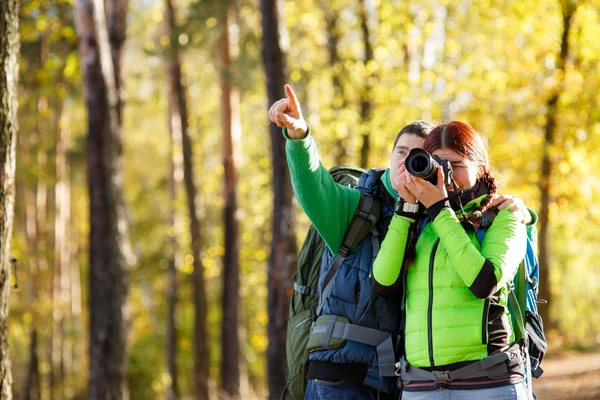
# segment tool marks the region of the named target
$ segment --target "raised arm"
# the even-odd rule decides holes
[[[287,97],[276,102],[269,110],[269,118],[280,127],[284,128],[283,133],[287,140],[286,147],[286,154],[295,195],[300,205],[335,256],[338,252],[345,232],[359,203],[360,195],[358,190],[338,185],[321,163],[320,156],[315,142],[310,133],[310,129],[303,117],[299,103],[291,87],[287,84],[285,88]]]

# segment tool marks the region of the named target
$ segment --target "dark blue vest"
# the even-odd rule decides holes
[[[381,216],[377,224],[378,238],[374,244],[372,232],[368,234],[359,244],[355,251],[347,257],[335,277],[332,289],[324,304],[322,314],[343,316],[349,319],[350,323],[392,333],[399,333],[402,314],[399,298],[384,298],[376,296],[372,291],[370,282],[374,258],[374,245],[378,247],[386,232],[393,213],[393,201],[380,181],[381,171],[371,170],[361,176],[357,189],[382,201]],[[395,379],[381,377],[379,373],[376,347],[349,340],[341,349],[315,351],[310,354],[309,360],[336,363],[360,363],[368,365],[367,375],[363,383],[367,386],[388,392],[392,392],[395,386]],[[327,248],[323,255],[319,283],[319,293],[321,293],[323,281],[335,258]]]

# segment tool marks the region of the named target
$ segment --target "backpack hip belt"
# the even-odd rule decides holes
[[[324,315],[319,317],[313,326],[310,335],[313,343],[318,343],[319,349],[325,349],[330,348],[331,339],[344,340],[348,340],[376,347],[377,351],[379,372],[381,376],[388,377],[396,376],[395,361],[395,340],[397,336],[391,333],[342,321],[340,317],[333,315]]]
[[[486,377],[495,379],[507,377],[517,374],[523,375],[515,370],[516,367],[525,365],[526,359],[526,355],[522,352],[520,343],[515,343],[505,351],[494,354],[455,370],[435,371],[430,371],[410,365],[403,356],[397,364],[396,362],[397,373],[403,384],[418,381],[448,382],[465,379]]]

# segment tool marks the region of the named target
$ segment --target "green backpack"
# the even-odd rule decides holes
[[[282,398],[288,393],[296,399],[303,399],[307,385],[307,378],[309,350],[307,347],[313,324],[317,318],[317,309],[319,305],[318,283],[320,274],[322,256],[326,245],[312,224],[309,229],[299,254],[297,269],[294,279],[294,289],[290,304],[286,348],[288,367],[287,383]],[[362,194],[359,204],[342,242],[350,249],[354,249],[369,232],[378,218],[381,211],[381,204],[369,196]],[[361,175],[367,171],[352,166],[342,165],[328,170],[335,182],[345,186],[355,187]],[[332,267],[322,287],[331,287],[335,274],[341,265],[345,255],[337,255],[335,264],[337,268]]]

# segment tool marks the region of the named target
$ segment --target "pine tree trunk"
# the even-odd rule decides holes
[[[38,244],[35,199],[36,194],[31,188],[23,184],[20,198],[24,199],[25,211],[25,225],[27,249],[28,253],[32,255],[28,260],[28,269],[30,278],[26,280],[25,284],[26,292],[32,318],[31,329],[30,356],[30,362],[27,375],[23,389],[23,395],[29,399],[36,400],[40,398],[41,394],[41,379],[39,367],[39,359],[37,349],[37,329],[39,322],[38,304],[39,276],[38,259],[35,255],[37,252],[37,242]],[[24,144],[22,145],[28,149],[23,153],[25,159],[27,154],[32,150]],[[29,160],[21,160],[26,164]]]
[[[270,124],[269,129],[272,149],[274,206],[272,224],[272,239],[268,270],[268,334],[269,344],[267,348],[269,399],[279,399],[284,388],[287,369],[285,349],[288,315],[292,284],[292,276],[296,267],[297,249],[295,233],[295,218],[292,200],[292,190],[285,152],[285,141],[279,128],[274,124]],[[284,87],[287,78],[287,70],[281,40],[287,36],[283,22],[283,0],[261,0],[263,59],[267,83],[268,103],[272,104],[285,96]]]
[[[326,27],[328,42],[329,64],[331,69],[333,92],[334,121],[339,121],[342,117],[342,113],[348,106],[347,100],[345,95],[342,77],[346,74],[343,62],[341,60],[338,49],[340,40],[340,31],[338,19],[338,10],[334,10],[331,2],[325,0],[321,0],[321,6],[325,12]],[[347,157],[349,133],[347,128],[342,132],[336,131],[336,139],[334,147],[336,149],[335,154],[336,164],[339,165],[347,163]],[[341,124],[334,124],[339,128]]]
[[[168,116],[171,148],[171,155],[169,164],[170,168],[168,178],[169,212],[168,223],[170,228],[169,243],[169,260],[167,274],[167,317],[166,340],[166,352],[167,368],[171,381],[167,391],[167,400],[174,400],[179,397],[177,358],[177,329],[175,317],[178,298],[177,293],[177,266],[183,264],[183,256],[177,240],[181,232],[182,221],[176,207],[178,190],[182,185],[183,173],[183,164],[181,130],[176,122],[179,118],[172,108],[177,106],[170,96]],[[166,34],[173,35],[172,28],[167,19]]]
[[[359,14],[364,47],[364,71],[365,69],[364,84],[360,98],[360,115],[362,134],[362,144],[360,154],[360,167],[367,169],[369,164],[369,155],[371,146],[370,139],[372,121],[372,103],[370,98],[372,95],[372,86],[371,81],[372,77],[367,67],[374,57],[373,52],[373,46],[370,39],[370,35],[368,23],[368,12],[366,6],[366,0],[359,0]]]
[[[201,258],[201,228],[196,206],[197,193],[193,170],[193,148],[188,129],[188,115],[185,88],[183,84],[181,66],[179,58],[178,42],[174,36],[175,24],[175,13],[172,0],[166,0],[166,7],[167,15],[166,19],[168,36],[172,39],[168,58],[168,64],[170,84],[171,123],[173,135],[179,135],[182,144],[184,181],[187,197],[187,204],[190,221],[191,245],[191,251],[193,258],[193,271],[192,275],[195,317],[194,328],[194,377],[195,399],[200,400],[208,399],[209,395],[209,387],[208,389],[210,357],[208,346],[207,311],[204,269]]]
[[[121,174],[122,132],[122,111],[120,67],[122,49],[125,37],[126,0],[109,0],[106,5],[102,0],[78,0],[76,8],[76,21],[79,43],[79,51],[82,62],[85,95],[88,111],[88,167],[90,214],[90,288],[89,298],[90,318],[89,375],[89,399],[128,399],[125,382],[128,321],[127,306],[129,266],[135,261],[128,239],[128,222],[126,216]]]
[[[230,399],[240,399],[240,369],[239,304],[239,243],[237,211],[237,196],[236,191],[237,179],[236,164],[234,154],[234,145],[235,137],[239,138],[239,109],[239,98],[236,91],[232,86],[233,77],[230,50],[229,25],[236,22],[230,20],[235,10],[233,2],[228,2],[222,8],[219,18],[220,39],[219,44],[219,59],[221,73],[219,79],[221,91],[221,105],[222,143],[224,174],[224,194],[225,204],[224,213],[225,235],[225,247],[222,278],[223,283],[222,302],[221,347],[221,364],[220,369],[221,383],[220,388]]]
[[[39,370],[39,362],[37,348],[37,330],[33,329],[31,333],[30,342],[30,358],[28,370],[23,390],[23,395],[25,400],[39,400],[41,397],[41,380]]]
[[[541,177],[540,184],[541,199],[539,219],[539,233],[538,238],[540,273],[539,298],[544,299],[550,304],[552,299],[551,282],[551,233],[549,215],[549,207],[551,202],[552,180],[552,167],[551,150],[556,144],[556,138],[557,120],[559,112],[558,107],[558,100],[563,90],[566,61],[569,55],[569,36],[572,18],[577,6],[571,3],[565,4],[561,3],[563,14],[563,31],[561,39],[561,50],[557,62],[558,78],[559,82],[547,102],[546,123],[544,129],[544,140],[542,150]],[[539,309],[546,331],[552,330],[556,326],[549,312],[550,306],[542,304]]]
[[[169,219],[168,223],[170,228],[169,240],[169,255],[167,275],[167,286],[166,290],[167,306],[166,339],[166,356],[167,368],[170,379],[170,383],[167,388],[167,400],[175,400],[179,398],[177,359],[177,329],[175,316],[177,305],[177,265],[181,265],[182,258],[177,239],[178,230],[176,206],[177,180],[176,175],[182,171],[176,167],[176,160],[175,151],[176,145],[172,143],[170,166],[168,181],[169,207]]]
[[[71,279],[69,268],[71,262],[70,257],[69,238],[70,216],[70,193],[69,170],[66,157],[66,150],[68,145],[69,133],[66,129],[61,129],[60,122],[62,111],[62,101],[57,98],[55,109],[57,114],[55,122],[56,142],[56,155],[55,159],[56,165],[54,243],[54,261],[55,269],[53,297],[54,328],[53,339],[53,364],[55,369],[58,364],[60,368],[60,393],[59,398],[66,398],[65,387],[66,381],[72,370],[72,337],[66,337],[65,332],[70,332],[72,321],[69,304],[71,299]]]
[[[17,119],[17,93],[18,71],[19,41],[19,2],[15,0],[3,0],[0,4],[0,133],[0,175],[2,179],[0,186],[0,398],[4,400],[12,400],[12,375],[8,339],[8,299],[10,288],[10,245],[14,212],[15,178],[15,144],[18,130]]]
[[[80,266],[77,260],[78,249],[76,243],[77,237],[76,233],[71,230],[69,238],[70,238],[69,251],[70,256],[73,261],[69,266],[71,289],[70,295],[71,301],[71,309],[73,333],[73,342],[71,359],[73,359],[73,371],[79,371],[83,368],[82,364],[83,354],[84,353],[83,344],[84,337],[82,325],[82,307],[81,284],[81,279]]]

